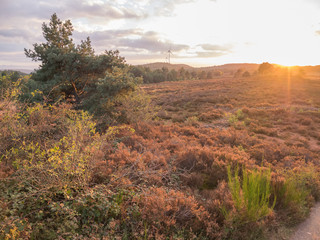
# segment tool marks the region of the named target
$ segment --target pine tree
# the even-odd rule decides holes
[[[75,45],[72,38],[73,28],[71,21],[67,19],[64,23],[58,18],[56,14],[53,14],[49,24],[43,23],[42,28],[44,38],[47,42],[39,44],[35,43],[32,50],[25,49],[25,55],[35,61],[41,61],[40,68],[33,73],[32,77],[33,83],[33,87],[41,90],[50,101],[56,101],[61,98],[66,99],[73,99],[75,103],[80,103],[85,94],[87,89],[94,85],[97,79],[105,77],[106,71],[111,72],[113,67],[123,68],[126,67],[124,58],[120,57],[118,51],[106,51],[101,55],[95,55],[91,42],[89,37],[78,45]]]

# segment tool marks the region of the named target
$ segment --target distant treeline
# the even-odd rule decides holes
[[[17,81],[20,77],[21,76],[28,75],[24,73],[19,71],[11,70],[0,70],[0,76],[10,76],[10,79],[13,81]]]
[[[167,67],[164,67],[156,69],[152,69],[148,67],[144,66],[130,66],[129,72],[136,77],[140,77],[143,79],[143,83],[157,83],[167,81],[196,80],[199,79],[212,79],[217,77],[226,76],[232,76],[236,78],[241,78],[271,76],[285,76],[289,74],[292,76],[301,77],[305,76],[309,72],[317,73],[319,70],[315,67],[302,67],[298,66],[292,67],[288,67],[275,64],[271,64],[267,62],[263,62],[262,64],[258,65],[256,69],[246,67],[237,69],[227,68],[219,69],[196,69],[198,68],[191,69],[179,68],[169,70]]]
[[[222,71],[217,70],[203,71],[205,70],[199,71],[194,70],[190,71],[183,68],[183,67],[177,70],[173,69],[171,70],[167,69],[169,68],[163,67],[160,69],[152,70],[148,67],[138,66],[131,66],[130,71],[135,77],[140,77],[143,79],[143,83],[155,83],[167,81],[193,80],[200,79],[211,79],[215,77],[219,77],[223,75]]]

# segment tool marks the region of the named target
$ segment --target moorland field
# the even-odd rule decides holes
[[[2,219],[5,223],[1,228],[2,236],[9,234],[22,237],[70,237],[75,235],[90,238],[96,236],[137,238],[190,238],[199,237],[211,239],[252,239],[282,235],[282,229],[287,229],[304,219],[313,203],[320,198],[319,162],[320,146],[320,80],[315,77],[279,76],[268,75],[243,78],[230,76],[201,80],[194,80],[145,84],[140,86],[151,99],[151,104],[157,111],[153,120],[116,125],[103,132],[93,132],[95,120],[85,113],[78,115],[68,105],[46,107],[41,105],[25,108],[8,99],[1,102],[2,155],[1,172],[3,191],[8,193],[7,197],[2,196]],[[37,166],[43,160],[50,161],[65,161],[64,167],[52,176],[45,171],[56,171],[55,166]],[[245,172],[249,175],[248,186],[243,185],[243,179],[238,182],[238,191],[232,187],[237,171],[241,180]],[[251,186],[250,179],[255,174],[263,176],[263,180],[251,179],[261,184],[262,189],[269,185],[269,190],[258,190]],[[264,191],[268,196],[263,201],[261,195],[244,197],[245,191]],[[84,171],[76,176],[70,177],[68,171]],[[259,212],[265,203],[267,208],[266,212]],[[31,161],[36,161],[36,167],[31,167]],[[18,136],[24,140],[14,139]]]
[[[228,66],[207,72],[202,69],[151,69],[145,66],[129,66],[116,50],[95,56],[89,37],[76,46],[71,39],[73,29],[70,21],[62,22],[54,13],[49,24],[43,24],[43,35],[48,42],[34,45],[34,50],[25,50],[26,56],[43,64],[30,75],[9,71],[0,72],[0,239],[240,239],[288,239],[292,227],[307,217],[310,209],[320,198],[320,86],[319,67],[284,67],[267,63],[252,65],[245,71]]]

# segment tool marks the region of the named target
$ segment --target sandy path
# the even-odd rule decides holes
[[[290,239],[291,240],[320,240],[320,203],[317,203],[311,210],[311,212],[309,218],[307,219],[299,225],[297,227],[295,232]]]

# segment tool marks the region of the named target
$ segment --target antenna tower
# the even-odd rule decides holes
[[[168,61],[170,65],[170,59],[172,52],[170,48],[168,51]]]

